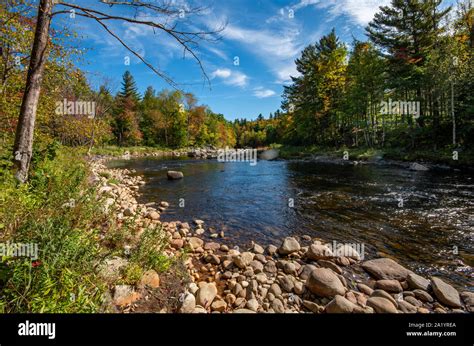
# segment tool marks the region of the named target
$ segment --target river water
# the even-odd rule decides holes
[[[473,290],[474,260],[474,179],[469,173],[449,170],[417,172],[392,164],[345,165],[330,163],[302,161],[260,161],[254,166],[244,162],[223,163],[211,160],[178,159],[174,160],[142,158],[125,161],[114,161],[111,166],[133,169],[147,181],[140,189],[141,196],[138,200],[142,203],[168,201],[171,207],[161,216],[162,221],[177,220],[191,222],[195,219],[204,219],[206,227],[225,232],[225,242],[231,245],[248,246],[252,240],[262,245],[274,244],[279,246],[279,239],[289,235],[308,235],[321,238],[328,242],[364,244],[364,258],[388,256],[424,276],[439,275],[460,289]],[[165,173],[169,170],[178,170],[184,172],[184,179],[177,181],[168,181]]]

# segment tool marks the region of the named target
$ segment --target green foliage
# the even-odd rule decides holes
[[[51,147],[43,153],[42,160],[38,155],[35,166],[35,170],[29,183],[18,186],[13,176],[6,176],[0,183],[0,218],[2,222],[0,242],[33,243],[38,245],[39,254],[37,262],[27,258],[16,258],[3,257],[0,265],[2,276],[0,300],[3,312],[98,312],[101,302],[101,295],[104,288],[96,276],[94,269],[99,256],[98,235],[100,225],[105,219],[94,193],[86,184],[87,169],[78,152],[70,149],[52,151]]]

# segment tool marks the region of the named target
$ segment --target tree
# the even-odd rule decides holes
[[[285,86],[282,107],[292,113],[292,118],[294,125],[294,138],[301,144],[310,144],[328,142],[339,125],[341,113],[341,104],[344,94],[347,48],[340,42],[333,29],[331,33],[321,38],[318,43],[306,47],[299,58],[295,61],[297,69],[301,76],[292,78],[293,83],[289,86]]]
[[[129,71],[126,71],[123,76],[122,88],[116,98],[116,107],[113,126],[114,128],[114,133],[117,139],[118,145],[129,144],[136,145],[142,140],[142,135],[139,129],[139,123],[137,113],[138,102],[141,100],[137,90],[135,80]]]
[[[195,59],[204,75],[208,79],[200,60],[194,51],[199,41],[215,35],[218,31],[197,30],[182,28],[175,24],[169,25],[167,19],[178,16],[182,13],[182,9],[176,4],[170,2],[158,3],[154,1],[143,1],[139,0],[129,1],[98,0],[97,5],[123,7],[127,9],[147,11],[149,18],[160,18],[164,22],[157,22],[131,15],[131,16],[116,15],[110,11],[54,0],[39,0],[36,27],[25,89],[23,97],[15,139],[14,152],[14,164],[16,171],[15,175],[19,181],[23,182],[27,181],[33,146],[33,138],[38,102],[41,90],[43,73],[49,49],[51,20],[55,15],[68,14],[74,9],[75,15],[93,20],[98,24],[109,34],[159,76],[172,85],[177,86],[171,78],[148,62],[112,30],[107,23],[111,21],[120,21],[153,28],[155,30],[162,31],[169,35],[183,48],[184,52],[188,53]],[[188,15],[201,12],[201,8],[193,8],[188,11]],[[59,11],[53,12],[53,4],[60,7]]]
[[[425,116],[429,102],[427,93],[423,91],[426,73],[425,69],[430,57],[430,53],[436,46],[438,39],[445,31],[443,20],[452,7],[448,7],[443,10],[438,10],[442,0],[392,0],[391,6],[381,6],[380,11],[376,13],[373,19],[366,28],[370,40],[380,47],[388,59],[389,65],[388,71],[390,75],[391,87],[399,90],[401,98],[412,98],[421,103],[420,116],[418,120],[420,126],[424,126]],[[435,128],[439,122],[439,111],[440,107],[435,97],[432,115]]]

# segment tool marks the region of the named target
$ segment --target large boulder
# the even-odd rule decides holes
[[[168,180],[178,180],[183,178],[184,176],[182,172],[178,171],[169,171],[168,170],[167,175]]]
[[[324,297],[333,297],[336,295],[344,295],[346,290],[344,286],[341,282],[339,278],[332,270],[325,268],[315,268],[311,273],[306,282],[306,287],[313,293],[319,296]]]
[[[399,264],[393,260],[389,258],[379,258],[364,262],[361,266],[365,270],[377,279],[380,280],[384,279],[389,280],[395,279],[401,281],[406,280],[408,275],[412,272]]]
[[[433,276],[431,279],[431,284],[434,293],[436,297],[441,303],[450,307],[456,308],[461,307],[460,295],[456,289],[442,280]]]
[[[279,249],[278,250],[279,253],[283,255],[287,255],[296,252],[300,250],[300,245],[296,239],[292,237],[288,237],[283,240],[283,241]]]

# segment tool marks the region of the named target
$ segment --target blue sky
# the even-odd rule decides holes
[[[183,57],[183,50],[170,37],[142,26],[118,21],[110,22],[110,27],[129,45],[141,53],[145,59],[171,77],[186,91],[194,92],[200,103],[208,105],[214,112],[223,113],[228,120],[244,117],[251,119],[261,113],[266,116],[280,107],[283,85],[288,84],[290,75],[297,75],[294,62],[305,46],[316,41],[334,27],[341,40],[349,45],[353,38],[365,39],[364,28],[380,5],[388,4],[390,0],[297,0],[293,1],[273,0],[217,0],[193,2],[207,7],[199,16],[187,16],[185,11],[184,18],[173,18],[172,23],[204,29],[216,29],[227,23],[218,42],[202,42],[197,52],[211,81],[211,86],[207,85],[196,62],[189,56]],[[131,70],[141,93],[150,85],[158,90],[170,87],[123,47],[98,24],[89,19],[63,15],[57,19],[55,25],[68,25],[82,36],[80,47],[88,50],[79,66],[86,71],[92,86],[96,87],[105,81],[114,92],[119,89],[122,75],[125,70]],[[184,9],[192,5],[188,0],[172,0]],[[97,4],[95,0],[76,0],[76,4],[85,5]],[[128,13],[115,7],[107,10],[124,15]],[[102,5],[94,8],[105,10],[108,6]],[[125,65],[126,57],[130,57],[130,65]],[[238,56],[239,66],[234,65]]]

